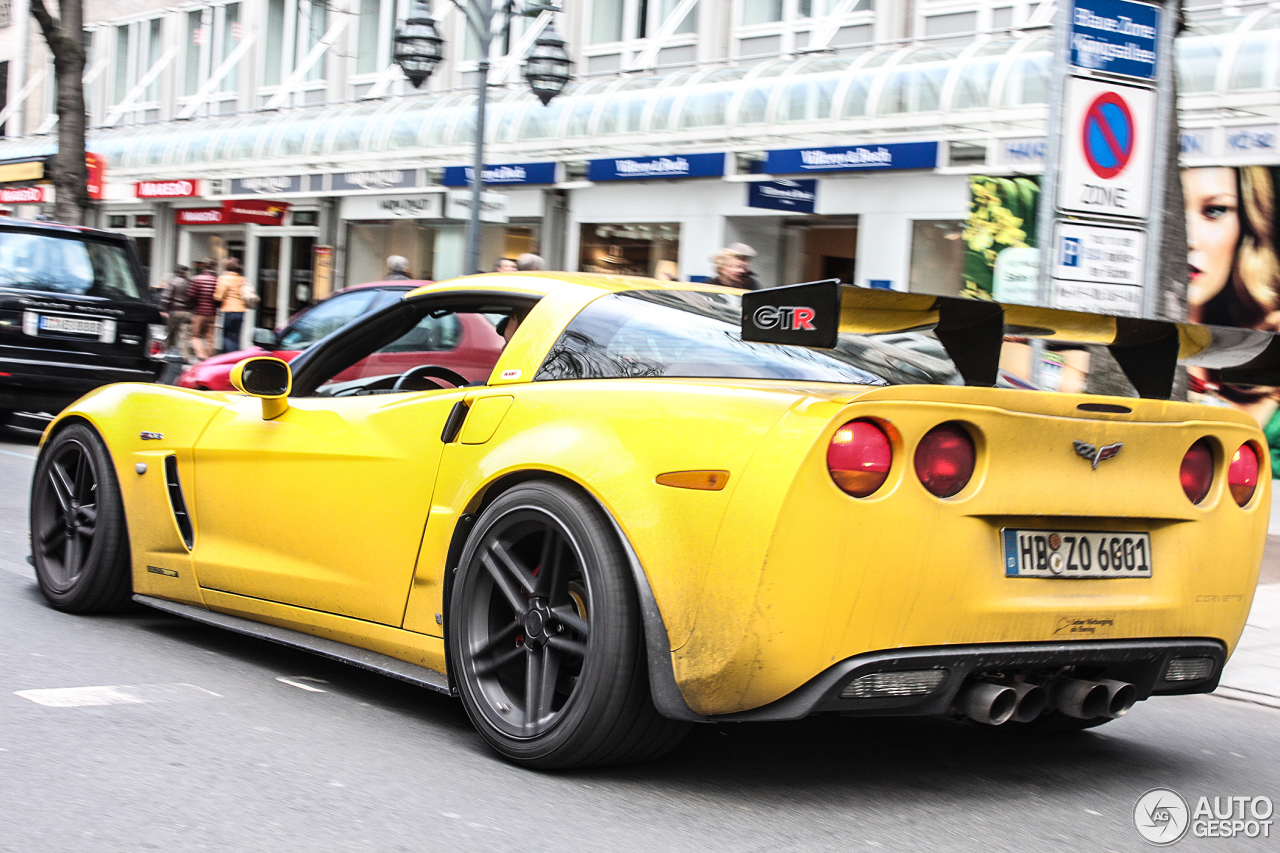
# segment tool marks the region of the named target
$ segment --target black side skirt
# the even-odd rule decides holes
[[[456,697],[456,691],[451,687],[445,674],[382,654],[285,628],[253,621],[192,606],[135,594],[133,600],[149,607],[196,621],[294,648],[307,651],[448,695]]]

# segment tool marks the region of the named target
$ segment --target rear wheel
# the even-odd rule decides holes
[[[33,562],[40,588],[53,607],[70,612],[111,612],[127,608],[132,592],[129,548],[119,487],[107,448],[94,430],[76,422],[59,430],[40,453],[33,479],[30,510],[30,525]]]
[[[653,759],[674,747],[688,730],[688,724],[659,716],[651,700],[637,597],[623,550],[601,509],[578,491],[553,482],[529,482],[505,492],[481,515],[465,548],[452,591],[448,634],[451,668],[468,715],[487,742],[508,759],[530,767],[553,768],[630,763]]]

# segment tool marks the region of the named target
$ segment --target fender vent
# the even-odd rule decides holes
[[[192,549],[194,540],[193,527],[188,513],[179,478],[176,456],[170,455],[165,458],[164,469],[169,498],[176,523],[188,550]]]

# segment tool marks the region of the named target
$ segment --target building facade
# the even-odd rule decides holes
[[[508,38],[495,39],[487,141],[489,196],[482,239],[482,264],[536,250],[555,268],[651,275],[672,269],[683,279],[711,276],[710,255],[730,242],[756,247],[755,271],[766,286],[833,276],[863,285],[936,293],[961,292],[972,176],[1035,176],[1042,170],[1052,3],[1015,0],[567,0],[555,23],[575,59],[575,80],[563,94],[542,107],[521,78],[521,57],[551,15],[514,18]],[[239,257],[262,297],[255,322],[268,328],[338,286],[381,278],[387,255],[404,255],[416,276],[439,279],[463,273],[466,183],[475,127],[476,44],[451,2],[434,0],[447,58],[420,91],[412,89],[391,59],[394,28],[409,12],[410,0],[270,0],[164,5],[151,0],[85,0],[90,150],[106,163],[105,181],[93,214],[98,225],[132,234],[156,283],[174,265],[205,257]],[[1280,3],[1186,0],[1189,28],[1178,41],[1184,164],[1280,164]],[[50,190],[18,166],[46,158],[56,143],[50,58],[24,0],[7,0],[0,18],[0,119],[0,207],[22,216],[46,211]]]

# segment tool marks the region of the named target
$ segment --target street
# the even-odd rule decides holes
[[[567,773],[540,773],[517,769],[496,758],[475,734],[457,701],[323,658],[145,610],[116,618],[61,615],[44,604],[27,561],[26,504],[37,435],[8,432],[0,448],[0,800],[0,851],[86,851],[554,851],[1126,851],[1147,849],[1132,823],[1135,800],[1152,787],[1170,787],[1186,797],[1280,796],[1280,709],[1211,696],[1156,698],[1103,728],[1054,740],[940,720],[860,720],[827,716],[789,724],[699,726],[677,752],[651,765]],[[1178,850],[1277,850],[1275,839],[1187,837]],[[73,694],[61,704],[24,691],[111,686],[128,689]]]

